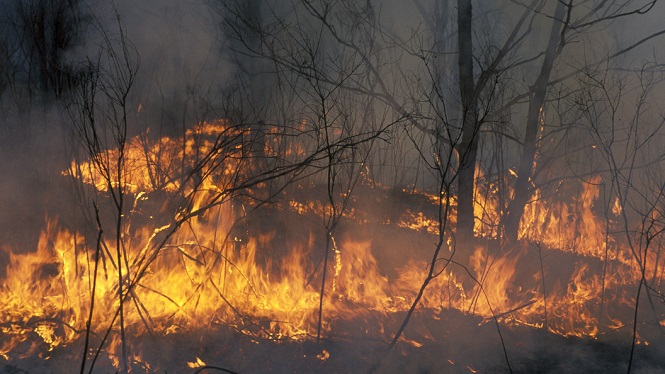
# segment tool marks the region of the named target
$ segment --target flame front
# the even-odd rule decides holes
[[[204,329],[223,324],[252,337],[274,340],[308,339],[316,335],[321,302],[321,257],[330,255],[332,272],[325,282],[323,332],[329,336],[358,333],[344,330],[342,320],[364,320],[362,333],[389,339],[393,331],[385,331],[383,317],[407,311],[426,275],[427,260],[406,256],[390,278],[374,254],[381,251],[409,251],[413,248],[379,248],[368,234],[356,239],[350,232],[332,238],[332,251],[327,254],[316,225],[297,227],[289,237],[270,225],[248,227],[243,200],[230,197],[187,219],[176,231],[170,223],[179,217],[160,217],[165,201],[155,201],[162,193],[188,197],[195,203],[190,212],[209,203],[206,199],[224,189],[242,161],[230,154],[221,168],[195,170],[196,160],[210,152],[210,141],[195,141],[195,132],[189,133],[184,151],[177,151],[182,143],[166,137],[152,144],[140,136],[130,140],[125,168],[126,192],[134,202],[122,228],[122,256],[119,260],[112,240],[97,246],[95,239],[59,226],[56,219],[48,219],[35,252],[20,254],[8,247],[9,263],[1,285],[0,324],[3,334],[0,352],[5,359],[41,354],[81,340],[89,323],[96,338],[112,331],[104,352],[119,366],[119,337],[116,329],[119,306],[117,269],[121,266],[125,328],[131,336],[163,335]],[[630,325],[630,312],[634,302],[634,287],[642,276],[629,249],[607,231],[615,223],[602,220],[594,211],[601,176],[587,183],[572,203],[555,203],[537,196],[525,212],[520,228],[520,237],[538,246],[527,245],[506,251],[493,245],[501,212],[490,185],[477,187],[476,233],[488,241],[473,248],[454,248],[454,242],[445,240],[439,267],[418,308],[436,314],[453,309],[509,324],[523,324],[561,335],[594,337]],[[438,219],[423,211],[406,210],[390,218],[370,218],[352,204],[344,219],[368,232],[377,225],[433,238],[439,234]],[[311,221],[330,213],[324,202],[315,198],[309,201],[287,200],[273,211]],[[77,176],[103,194],[115,186],[104,181],[94,162],[74,163],[67,174]],[[578,257],[568,268],[543,267],[542,257],[563,258],[573,253]],[[203,138],[228,131],[221,122],[204,126]],[[387,202],[388,190],[371,181],[364,186],[377,192]],[[663,277],[657,258],[649,257],[655,281]],[[190,178],[203,178],[198,188],[178,177],[189,171]],[[415,191],[422,201],[439,202],[437,197]],[[264,154],[279,146],[267,136]],[[610,209],[614,218],[622,212],[618,199]],[[290,154],[301,158],[305,146],[299,144]],[[317,357],[324,362],[330,355],[325,349]],[[198,357],[191,368],[205,365]]]

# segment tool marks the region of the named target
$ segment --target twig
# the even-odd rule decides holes
[[[99,215],[99,210],[96,204],[94,204],[95,213],[98,227],[97,245],[96,246],[93,276],[93,280],[91,292],[91,300],[88,318],[86,325],[85,335],[80,374],[84,374],[89,345],[89,339],[91,330],[91,326],[95,301],[96,288],[98,268],[103,231]]]
[[[527,307],[535,303],[536,301],[537,300],[532,300],[524,304],[513,308],[507,311],[492,316],[492,319],[498,319],[522,309]]]
[[[202,371],[210,369],[212,370],[216,370],[227,373],[232,374],[238,374],[238,372],[232,371],[232,370],[216,366],[207,365],[200,368],[196,371],[195,370],[194,374],[198,374],[204,372]]]

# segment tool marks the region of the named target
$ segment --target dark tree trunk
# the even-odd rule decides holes
[[[468,240],[473,238],[474,216],[473,200],[474,196],[474,181],[478,142],[478,132],[479,128],[477,96],[475,90],[473,71],[472,17],[472,7],[471,0],[458,0],[458,42],[459,52],[458,59],[460,96],[462,105],[462,140],[457,146],[459,158],[457,217],[457,239]]]
[[[533,193],[531,185],[537,148],[538,133],[541,115],[554,62],[560,53],[564,45],[563,30],[563,21],[566,11],[566,5],[562,2],[558,2],[555,13],[547,47],[541,70],[535,82],[530,88],[529,97],[529,104],[524,143],[521,159],[518,169],[518,175],[512,200],[509,204],[507,213],[503,224],[506,243],[514,243],[518,237],[519,226],[525,207]]]
[[[254,160],[257,170],[262,170],[265,159],[265,137],[267,130],[266,119],[269,102],[269,93],[272,88],[272,83],[268,78],[268,68],[264,59],[248,56],[241,56],[237,62],[239,68],[246,76],[248,80],[248,92],[253,110],[248,129],[250,133],[250,156]],[[243,39],[250,51],[261,51],[263,42],[260,35],[257,31],[262,23],[262,6],[260,0],[241,0],[239,3],[242,8],[242,14],[246,21]]]

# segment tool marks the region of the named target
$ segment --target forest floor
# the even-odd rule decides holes
[[[243,335],[223,325],[193,333],[134,339],[130,346],[140,345],[143,357],[133,359],[134,373],[219,373],[221,368],[238,373],[504,373],[511,372],[517,373],[626,373],[631,346],[625,342],[600,339],[565,337],[521,326],[500,326],[504,347],[497,333],[497,326],[493,323],[483,323],[480,318],[454,311],[448,310],[439,314],[429,312],[417,313],[407,331],[407,336],[415,334],[414,330],[426,329],[432,335],[418,347],[401,341],[393,350],[387,351],[387,341],[349,334],[329,337],[317,344],[313,339],[276,342]],[[32,373],[38,374],[79,372],[81,341],[49,352],[35,353],[26,358],[0,363],[0,374]],[[664,373],[665,369],[663,341],[636,347],[632,373]],[[110,362],[102,358],[95,366],[94,373],[116,373]],[[395,324],[403,315],[394,315],[388,319]],[[39,343],[35,341],[31,349],[40,350]]]

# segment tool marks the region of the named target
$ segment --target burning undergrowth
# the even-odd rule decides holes
[[[661,277],[659,251],[648,254],[650,288],[644,291],[649,307],[636,309],[635,298],[641,274],[624,239],[611,233],[620,211],[604,222],[593,207],[598,195],[591,182],[572,201],[558,204],[544,199],[533,202],[520,226],[521,241],[506,248],[496,238],[499,209],[490,199],[477,199],[477,241],[458,244],[447,230],[435,274],[393,351],[386,350],[424,281],[431,252],[439,236],[438,197],[427,192],[389,189],[362,175],[352,195],[335,195],[346,202],[334,232],[325,228],[334,206],[324,184],[305,177],[282,188],[277,179],[262,179],[254,173],[257,163],[279,162],[270,156],[305,157],[308,144],[296,144],[289,153],[279,152],[279,139],[268,130],[260,136],[262,148],[246,149],[244,139],[257,139],[250,129],[219,122],[197,126],[182,139],[133,137],[124,150],[112,149],[73,164],[59,177],[77,182],[80,194],[97,197],[94,211],[88,210],[87,232],[47,217],[34,251],[3,246],[8,262],[1,286],[0,327],[3,331],[0,353],[6,362],[5,372],[61,370],[81,361],[91,370],[120,370],[125,355],[133,372],[198,370],[208,365],[243,371],[369,371],[405,372],[450,370],[463,372],[516,370],[575,369],[583,357],[597,357],[584,368],[599,372],[625,364],[620,354],[629,355],[635,309],[638,313],[637,356],[645,370],[656,363],[656,348],[665,316],[659,285]],[[114,169],[122,172],[117,185],[109,177]],[[123,195],[125,208],[118,210],[117,198]],[[489,196],[483,190],[479,181],[477,196]]]

